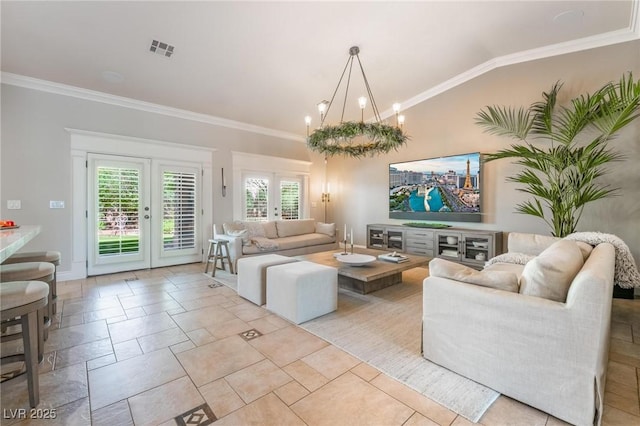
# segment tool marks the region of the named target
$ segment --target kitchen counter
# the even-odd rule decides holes
[[[26,225],[11,229],[0,229],[0,263],[4,262],[9,257],[15,253],[34,237],[40,233],[41,227],[38,225]]]

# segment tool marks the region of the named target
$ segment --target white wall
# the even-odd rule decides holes
[[[64,128],[69,128],[162,141],[215,148],[213,155],[213,223],[219,223],[233,219],[233,183],[231,179],[231,151],[238,151],[304,160],[310,158],[304,143],[288,140],[142,111],[2,84],[1,89],[1,121],[0,218],[13,220],[20,224],[41,224],[42,232],[23,250],[58,250],[62,252],[61,278],[65,278],[65,271],[70,271],[72,223],[71,207],[73,199],[71,173],[70,135]],[[226,198],[221,195],[221,166],[228,173]],[[16,199],[22,202],[21,210],[7,210],[6,201]],[[49,209],[49,200],[61,200],[66,202],[66,209]]]
[[[609,81],[617,81],[626,71],[633,71],[635,80],[640,79],[640,41],[603,48],[496,69],[406,111],[406,129],[412,140],[406,146],[391,154],[357,160],[334,157],[329,160],[329,180],[332,186],[332,208],[331,220],[341,224],[354,225],[357,244],[365,245],[365,225],[370,222],[401,223],[408,221],[388,219],[388,163],[470,152],[493,152],[513,142],[509,139],[484,134],[479,126],[474,124],[475,115],[486,105],[527,106],[541,99],[541,91],[547,91],[558,80],[564,81],[563,100],[597,89]],[[598,231],[616,234],[625,240],[640,265],[640,118],[614,142],[615,147],[626,154],[628,158],[624,163],[616,163],[606,180],[613,186],[620,186],[622,196],[599,201],[587,206],[579,227],[579,231]],[[484,210],[486,214],[481,224],[452,223],[456,226],[511,231],[551,233],[544,222],[531,216],[514,213],[515,205],[526,199],[526,195],[516,190],[515,184],[505,182],[505,178],[518,170],[508,159],[485,164],[483,171]],[[319,192],[314,200],[319,203]],[[312,182],[312,188],[320,185]]]

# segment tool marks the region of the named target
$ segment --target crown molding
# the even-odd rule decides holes
[[[91,90],[6,72],[1,72],[1,83],[66,96],[128,108],[209,124],[274,137],[302,142],[307,140],[300,135],[214,116],[166,106]]]
[[[491,59],[433,87],[407,100],[402,102],[403,109],[407,109],[447,91],[497,68],[581,51],[632,41],[640,40],[640,0],[634,0],[632,4],[632,11],[629,29],[614,31],[584,38],[524,51]],[[396,114],[390,108],[381,114],[382,118],[392,117]]]
[[[640,0],[633,0],[631,5],[632,9],[628,28],[570,41],[528,50],[491,59],[402,102],[405,110],[497,68],[591,49],[640,39]],[[87,100],[169,116],[268,136],[301,142],[306,142],[306,138],[300,135],[223,118],[119,96],[6,72],[1,72],[0,83]],[[393,110],[389,109],[382,112],[381,117],[386,118],[394,116]]]

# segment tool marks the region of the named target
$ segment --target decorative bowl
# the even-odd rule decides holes
[[[472,243],[474,247],[481,248],[488,248],[488,242],[473,241]]]
[[[340,262],[350,266],[362,266],[371,263],[377,259],[373,256],[361,254],[349,254],[347,255],[338,256],[336,259]]]
[[[449,236],[447,237],[446,238],[447,244],[453,245],[458,243],[458,238],[453,236]]]

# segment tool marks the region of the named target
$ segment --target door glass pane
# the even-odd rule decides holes
[[[245,178],[245,220],[250,221],[264,221],[268,220],[268,187],[269,183],[268,179],[260,178]]]
[[[98,235],[98,256],[107,256],[139,253],[139,196],[140,174],[139,169],[134,169],[114,167],[97,167],[98,185],[98,207],[97,211]]]
[[[283,219],[300,219],[300,183],[296,181],[284,181],[280,181],[281,217]]]
[[[195,226],[196,216],[196,175],[193,173],[188,173],[165,171],[163,175],[163,246],[165,250],[177,250],[190,248],[194,248],[196,244]]]

